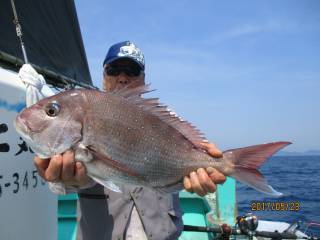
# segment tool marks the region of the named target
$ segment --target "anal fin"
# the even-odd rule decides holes
[[[122,193],[122,192],[121,188],[114,183],[110,180],[103,180],[91,175],[89,175],[93,180],[114,192]]]

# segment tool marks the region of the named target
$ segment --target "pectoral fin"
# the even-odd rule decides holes
[[[77,161],[86,162],[90,162],[93,158],[93,156],[91,152],[84,144],[80,143],[80,145],[79,143],[76,149],[75,147],[75,158]]]
[[[122,163],[121,162],[111,158],[111,157],[97,151],[91,146],[87,146],[87,148],[90,152],[95,160],[99,160],[103,162],[109,167],[126,174],[127,175],[138,178],[142,178],[138,173],[131,169],[126,165]]]

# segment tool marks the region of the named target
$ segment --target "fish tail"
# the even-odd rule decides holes
[[[275,142],[264,144],[251,146],[243,148],[234,149],[228,150],[223,153],[224,158],[230,163],[232,167],[228,175],[245,184],[248,185],[257,190],[264,193],[275,196],[282,196],[283,194],[277,191],[270,186],[267,182],[263,176],[257,169],[259,167],[270,157],[275,153],[284,147],[290,144],[290,142]]]

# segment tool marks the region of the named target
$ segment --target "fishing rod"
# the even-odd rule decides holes
[[[63,86],[58,86],[60,87],[71,88],[74,86],[79,86],[84,88],[93,89],[98,89],[97,87],[89,85],[89,84],[78,82],[75,80],[70,78],[54,72],[48,69],[43,68],[34,64],[31,65],[40,73],[50,78],[58,80],[63,83]],[[11,0],[11,4],[13,12],[14,18],[13,22],[14,22],[16,29],[16,33],[20,43],[23,56],[23,60],[25,64],[29,63],[25,46],[22,35],[22,29],[19,20],[14,0]],[[17,66],[22,66],[23,64],[22,60],[0,51],[0,59],[2,59],[8,62]]]
[[[14,18],[14,23],[16,27],[16,30],[17,36],[19,39],[23,55],[24,61],[26,63],[28,63],[28,60],[26,51],[22,36],[22,29],[20,24],[19,21],[15,5],[14,0],[11,0],[11,5],[13,10]]]
[[[299,226],[299,224],[297,223],[292,224],[289,228],[282,232],[274,231],[256,231],[258,225],[258,221],[257,217],[250,214],[245,214],[247,215],[237,217],[237,222],[236,227],[232,227],[226,224],[219,225],[208,227],[185,225],[183,231],[202,232],[213,233],[219,235],[215,238],[225,240],[230,239],[230,236],[242,235],[246,235],[249,239],[253,239],[253,237],[261,237],[279,240],[282,239],[297,239],[316,240],[320,240],[320,237],[310,236],[299,236],[295,233]]]
[[[297,239],[316,240],[320,240],[320,238],[311,236],[312,237],[307,237],[297,236],[297,235],[293,233],[287,232],[280,233],[276,231],[275,232],[267,231],[255,231],[251,237],[247,234],[240,231],[242,230],[232,227],[231,227],[225,224],[225,226],[223,225],[216,227],[204,227],[198,226],[184,225],[184,227],[183,231],[201,232],[205,232],[210,233],[219,234],[221,239],[229,239],[231,235],[247,235],[249,238],[253,237],[253,236],[258,237],[262,237],[274,239]]]

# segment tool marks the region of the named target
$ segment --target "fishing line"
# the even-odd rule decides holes
[[[306,225],[310,226],[314,225],[320,227],[320,223],[310,222]]]
[[[315,226],[320,227],[320,223],[312,222],[306,223],[307,227],[305,228],[304,233],[306,234],[309,229],[310,226]]]
[[[22,31],[21,26],[19,22],[17,13],[14,1],[15,0],[11,0],[11,3],[14,16],[14,21],[13,21],[15,25],[16,29],[17,36],[19,39],[23,55],[24,61],[26,63],[28,63],[28,60],[24,43],[22,37]]]

